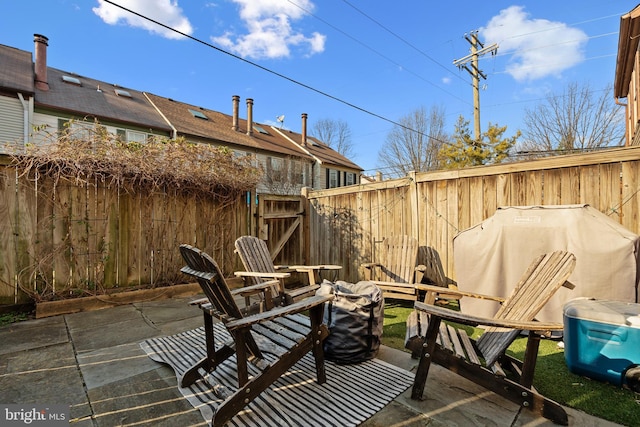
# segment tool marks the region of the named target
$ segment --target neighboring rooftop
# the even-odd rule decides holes
[[[315,158],[323,164],[361,171],[359,166],[315,138],[306,136],[306,114],[303,114],[302,134],[253,121],[253,99],[246,99],[246,119],[240,119],[240,100],[238,96],[232,96],[232,116],[171,99],[98,80],[47,66],[48,37],[34,34],[35,49],[33,61],[31,53],[0,44],[0,92],[34,96],[35,109],[56,111],[74,117],[96,119],[105,124],[120,124],[147,129],[153,132],[181,135],[215,143],[233,145],[236,150],[244,150],[252,153],[269,152],[311,160]]]
[[[27,95],[32,95],[34,92],[34,73],[31,53],[0,44],[0,91],[8,90],[13,92],[17,91]]]
[[[67,72],[52,68],[48,68],[49,91],[36,90],[35,105],[44,108],[51,108],[83,117],[89,115],[97,117],[102,121],[114,121],[169,132],[171,128],[146,99],[142,92]]]
[[[272,151],[287,156],[310,157],[277,132],[273,132],[268,125],[253,122],[252,128],[253,132],[251,136],[247,135],[247,120],[237,118],[238,130],[233,130],[233,116],[145,92],[147,97],[175,127],[179,134],[234,144],[256,150]]]

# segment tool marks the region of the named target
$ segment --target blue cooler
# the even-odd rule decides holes
[[[571,372],[594,379],[620,386],[626,383],[624,378],[627,370],[640,364],[640,304],[622,302],[618,301],[598,300],[582,298],[573,300],[566,303],[563,310],[564,328],[564,348],[566,364]]]

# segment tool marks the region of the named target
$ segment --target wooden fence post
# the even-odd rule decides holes
[[[408,193],[410,206],[411,224],[411,231],[410,235],[418,239],[418,243],[420,244],[420,225],[419,220],[420,216],[419,211],[419,206],[418,189],[416,175],[416,171],[410,171],[409,176],[410,180],[408,184]]]

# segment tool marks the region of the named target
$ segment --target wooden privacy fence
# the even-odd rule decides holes
[[[308,248],[304,245],[308,238],[306,231],[306,198],[302,196],[259,194],[251,216],[256,221],[252,221],[250,234],[266,241],[273,260],[276,265],[302,265],[307,263],[308,257]]]
[[[179,272],[182,262],[177,248],[180,243],[188,243],[203,249],[214,257],[228,276],[241,265],[233,252],[233,242],[239,235],[250,234],[265,238],[278,264],[338,264],[343,266],[338,278],[353,282],[360,280],[359,265],[376,259],[376,246],[386,237],[403,234],[416,237],[420,245],[434,247],[440,254],[447,276],[455,279],[452,242],[455,235],[489,217],[501,206],[590,204],[639,235],[640,147],[628,147],[599,152],[500,165],[415,174],[410,177],[329,190],[306,192],[306,197],[261,195],[256,199],[242,195],[227,203],[205,198],[187,197],[172,189],[148,195],[130,194],[101,182],[80,185],[43,179],[31,180],[18,177],[14,167],[0,164],[0,305],[52,296],[61,297],[103,293],[116,288],[150,287],[185,282]]]
[[[186,279],[179,272],[183,263],[178,248],[180,243],[188,243],[211,253],[226,273],[231,274],[236,267],[237,260],[233,252],[233,243],[237,236],[247,233],[249,213],[248,203],[244,193],[231,201],[224,202],[192,196],[185,196],[173,189],[148,195],[128,194],[118,187],[95,181],[87,186],[59,181],[56,186],[50,179],[31,180],[17,175],[16,169],[8,165],[0,165],[0,304],[11,304],[40,298],[63,297],[102,293],[117,288],[153,287],[166,284],[185,283]]]
[[[362,263],[375,259],[376,243],[389,236],[407,234],[417,238],[420,245],[434,247],[440,254],[448,277],[455,278],[453,262],[453,239],[455,235],[493,215],[498,207],[548,205],[589,204],[614,219],[633,232],[640,234],[639,214],[640,210],[640,147],[626,147],[591,153],[554,157],[533,161],[470,168],[456,171],[443,171],[414,174],[410,177],[336,189],[310,192],[308,196],[309,205],[310,255],[312,263],[329,263],[342,265],[341,279],[353,282],[360,280],[359,267]]]

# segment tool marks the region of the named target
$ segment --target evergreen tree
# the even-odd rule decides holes
[[[510,149],[516,144],[517,140],[521,135],[520,130],[513,137],[505,138],[503,134],[507,131],[507,126],[502,127],[489,123],[489,127],[487,131],[482,134],[479,141],[474,140],[470,132],[469,125],[469,121],[460,116],[455,126],[453,137],[454,143],[443,145],[439,152],[440,165],[444,169],[460,169],[466,167],[500,163],[508,157]]]

